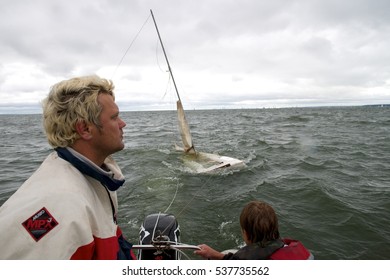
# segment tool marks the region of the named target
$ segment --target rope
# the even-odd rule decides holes
[[[182,207],[181,211],[176,215],[175,214],[175,218],[177,218],[181,216],[185,209],[186,210],[192,202],[198,195],[207,184],[209,180],[210,180],[212,175],[209,175],[208,179],[199,189],[192,197],[188,203]],[[168,210],[174,201],[176,197],[178,190],[178,185],[180,184],[177,184],[177,188],[174,197],[169,206],[165,212]],[[172,223],[167,226],[161,233],[161,234],[165,233],[166,230],[172,226],[173,221]],[[158,218],[155,225],[155,229],[156,228],[158,223]],[[162,212],[159,212],[159,216],[161,213]]]
[[[185,209],[186,210],[195,198],[199,196],[198,195],[202,190],[208,183],[208,182],[211,178],[212,175],[209,175],[208,178],[209,179],[205,182],[203,184],[199,189],[192,197],[188,203],[183,207],[176,217],[180,217],[182,213],[183,213]]]
[[[182,250],[172,247],[172,249],[178,252],[182,255],[186,257],[187,260],[191,260],[191,258]]]
[[[167,213],[170,208],[172,205],[177,195],[179,187],[179,182],[177,182],[176,189],[175,193],[172,200],[171,201],[171,202],[167,208],[164,212],[165,213]]]
[[[155,237],[155,233],[158,223],[161,213],[162,212],[159,212],[157,217],[155,225],[153,231],[152,235],[152,239],[150,240],[155,241],[154,239]],[[166,230],[165,228],[164,232]]]

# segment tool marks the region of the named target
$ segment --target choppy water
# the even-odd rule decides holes
[[[336,108],[301,108],[279,109],[191,111],[187,113],[196,147],[201,151],[217,153],[246,160],[247,168],[238,172],[231,172],[214,175],[196,175],[188,172],[181,161],[181,154],[173,150],[173,142],[177,141],[175,112],[123,112],[122,117],[127,123],[125,130],[126,149],[114,155],[126,177],[126,184],[118,192],[120,206],[119,221],[127,238],[136,243],[140,225],[147,214],[164,212],[172,202],[168,210],[178,218],[182,233],[181,241],[190,244],[206,243],[220,250],[237,247],[243,244],[238,220],[241,209],[248,202],[255,199],[263,200],[273,205],[278,214],[282,236],[300,239],[313,253],[317,259],[390,259],[390,108],[358,107]],[[51,151],[42,132],[40,115],[0,115],[0,156],[0,206],[25,181]]]

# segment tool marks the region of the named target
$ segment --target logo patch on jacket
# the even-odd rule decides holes
[[[38,241],[55,227],[59,224],[44,206],[42,209],[37,212],[24,222],[22,224],[27,231],[28,231],[35,241]]]

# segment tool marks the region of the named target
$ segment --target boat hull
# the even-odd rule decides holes
[[[197,154],[188,154],[183,157],[184,164],[194,173],[217,173],[226,170],[240,170],[246,167],[246,165],[244,161],[234,158],[225,156],[221,156],[216,154],[200,152],[195,153]]]

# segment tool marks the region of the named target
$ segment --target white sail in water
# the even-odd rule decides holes
[[[178,99],[177,104],[178,122],[183,145],[183,150],[187,153],[194,154],[195,150],[193,146],[192,139],[188,123],[187,122],[182,104],[180,100],[179,101]]]

